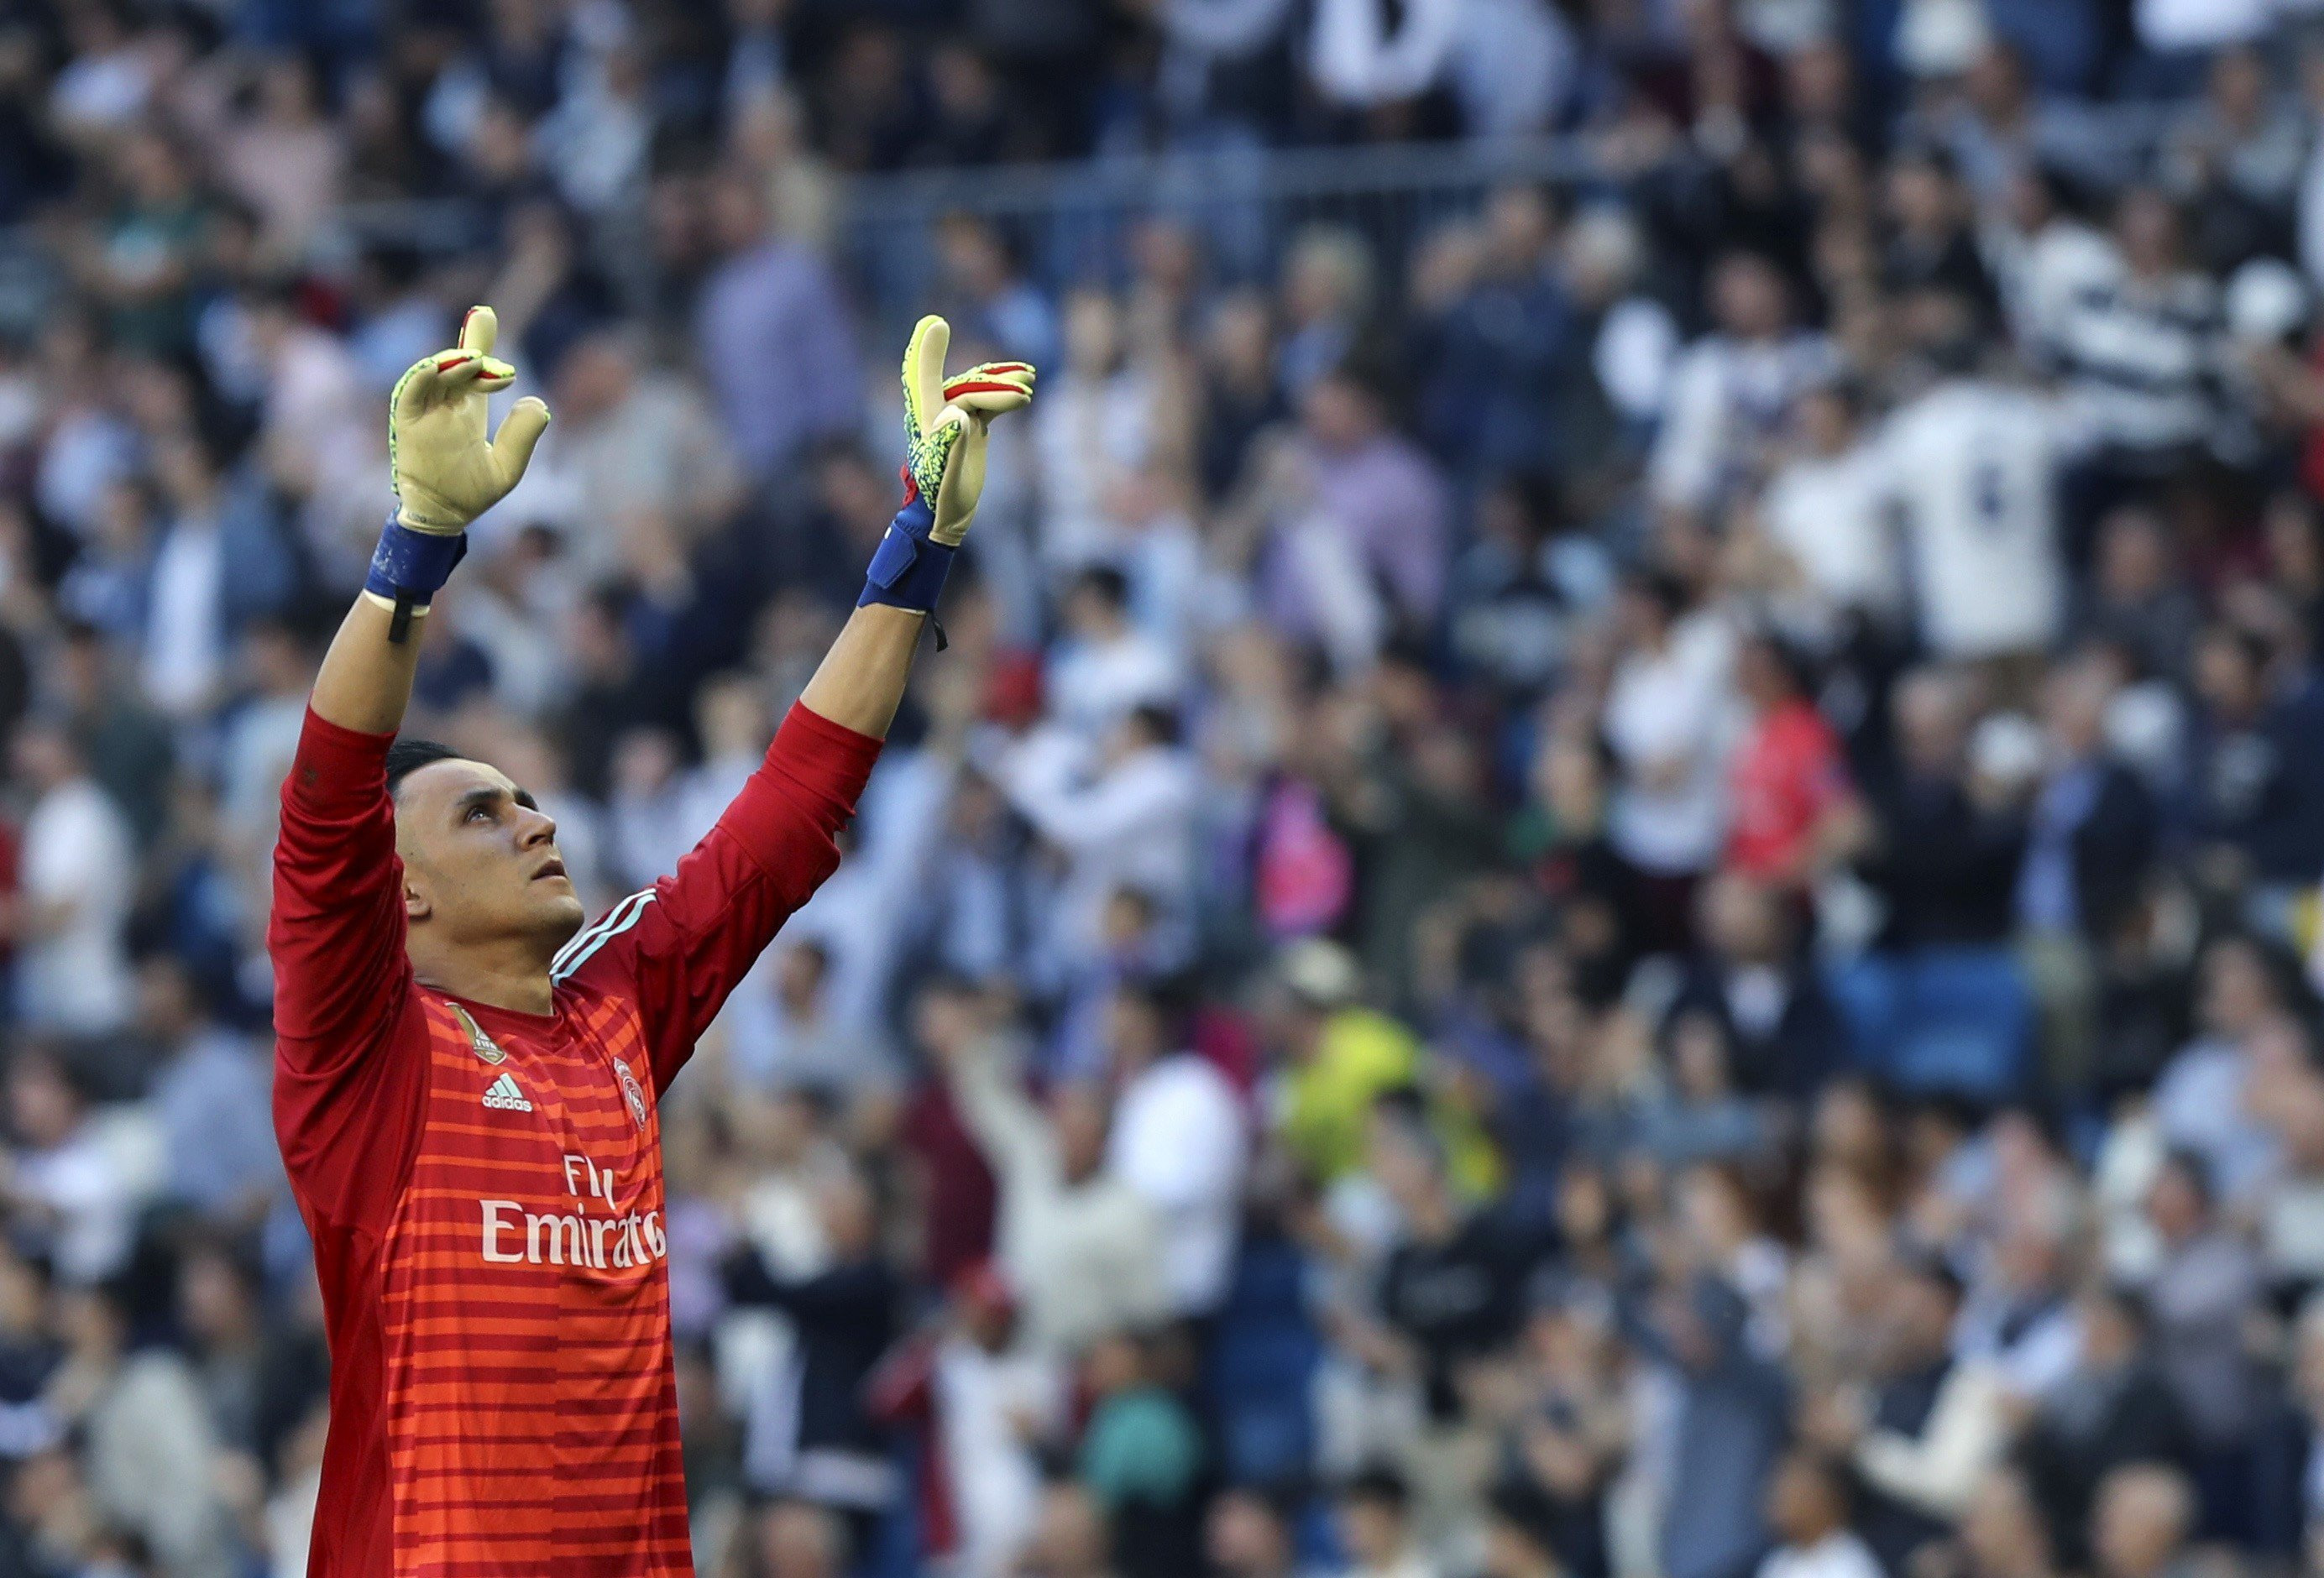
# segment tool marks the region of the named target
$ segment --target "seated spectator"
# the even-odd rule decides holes
[[[1348,1562],[1341,1571],[1342,1578],[1436,1578],[1440,1569],[1417,1548],[1411,1531],[1409,1515],[1410,1496],[1405,1481],[1391,1470],[1373,1467],[1356,1475],[1340,1489],[1335,1498],[1335,1529]]]
[[[2096,1578],[2167,1578],[2181,1569],[2186,1542],[2194,1530],[2197,1506],[2191,1485],[2179,1470],[2162,1464],[2129,1463],[2112,1471],[2099,1486],[2093,1511],[2089,1543]]]
[[[2035,1498],[2047,1528],[2049,1545],[2070,1566],[2084,1559],[2090,1514],[2099,1485],[2114,1469],[2134,1463],[2185,1463],[2193,1446],[2185,1411],[2156,1364],[2143,1303],[2135,1293],[2119,1286],[2099,1285],[2076,1300],[2080,1342],[2074,1365],[2044,1399],[2024,1431],[2019,1451],[2029,1492]]]
[[[1917,1551],[1941,1537],[1948,1520],[1959,1515],[1982,1475],[1999,1460],[2006,1441],[2001,1377],[1986,1361],[1955,1359],[1950,1337],[1963,1298],[1960,1281],[1937,1261],[1921,1260],[1906,1263],[1887,1289],[1876,1386],[1860,1414],[1838,1399],[1822,1399],[1811,1407],[1803,1428],[1812,1443],[1845,1455],[1866,1489],[1858,1528],[1888,1570],[1902,1570]]]
[[[1700,904],[1704,950],[1692,963],[1671,1013],[1700,1009],[1722,1028],[1732,1057],[1736,1087],[1748,1095],[1803,1096],[1838,1067],[1842,1054],[1841,1028],[1812,969],[1798,957],[1785,902],[1770,887],[1739,874],[1721,873],[1704,885]]]
[[[2261,1294],[2256,1261],[2243,1239],[2221,1221],[2201,1162],[2177,1152],[2167,1159],[2147,1191],[2146,1212],[2163,1255],[2144,1291],[2153,1325],[2157,1365],[2189,1421],[2193,1455],[2190,1467],[2203,1488],[2207,1516],[2240,1528],[2247,1518],[2246,1487],[2239,1483],[2260,1399],[2260,1376],[2246,1335]]]
[[[1923,948],[1997,945],[2009,934],[2012,892],[2024,849],[2024,820],[1990,778],[1971,771],[1966,748],[1972,702],[1969,681],[1955,671],[1920,667],[1900,678],[1891,696],[1898,764],[1871,794],[1869,849],[1858,859],[1858,869],[1886,904],[1886,918],[1879,940],[1887,948],[1907,952]]]

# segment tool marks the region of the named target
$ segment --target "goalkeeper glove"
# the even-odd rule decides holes
[[[497,319],[490,307],[477,306],[465,315],[456,346],[422,359],[401,375],[391,398],[389,449],[398,509],[387,523],[366,578],[365,593],[392,610],[391,641],[404,640],[412,614],[425,611],[428,597],[441,586],[466,551],[465,528],[516,485],[550,418],[546,404],[532,396],[519,400],[489,442],[486,434],[488,398],[513,381],[514,368],[491,355],[497,332]]]
[[[918,321],[901,368],[906,418],[905,500],[874,555],[858,606],[880,603],[932,614],[954,555],[973,519],[983,481],[989,426],[992,417],[1024,408],[1032,399],[1035,369],[1024,362],[985,362],[948,381],[942,372],[951,334],[945,318],[930,315]]]

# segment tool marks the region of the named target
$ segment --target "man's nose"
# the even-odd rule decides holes
[[[528,813],[529,819],[522,830],[521,847],[530,848],[547,842],[553,842],[558,829],[554,818],[544,812],[533,810]]]

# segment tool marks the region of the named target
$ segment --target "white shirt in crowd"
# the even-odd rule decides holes
[[[1893,610],[1900,600],[1895,543],[1890,531],[1890,499],[1883,460],[1876,446],[1859,444],[1836,455],[1806,457],[1785,464],[1773,476],[1761,501],[1761,515],[1769,539],[1795,563],[1812,602],[1824,608],[1877,614]]]
[[[1050,665],[1047,676],[1048,711],[1056,720],[1094,738],[1130,711],[1143,705],[1167,705],[1175,702],[1183,685],[1181,670],[1168,646],[1132,625],[1110,640],[1071,642]]]
[[[1604,709],[1604,732],[1622,768],[1623,782],[1612,803],[1609,831],[1614,844],[1626,858],[1648,871],[1669,876],[1700,871],[1713,862],[1726,827],[1725,770],[1738,720],[1730,679],[1733,656],[1732,633],[1718,616],[1700,612],[1680,619],[1661,653],[1631,655],[1618,666]]]
[[[1891,486],[1903,505],[1910,568],[1922,633],[1934,653],[1944,659],[1971,659],[2044,647],[2056,634],[2064,607],[2057,542],[2057,445],[2052,407],[2030,392],[1996,382],[1963,378],[1941,384],[1895,414],[1884,438]]]
[[[1038,1518],[1042,1485],[1041,1464],[1022,1425],[1054,1423],[1064,1408],[1065,1386],[1051,1360],[1024,1349],[994,1355],[960,1335],[945,1338],[936,1356],[933,1381],[940,1447],[959,1529],[955,1566],[962,1578],[1000,1578],[1015,1572]]]
[[[1240,1218],[1240,1200],[1250,1144],[1244,1114],[1231,1085],[1215,1065],[1191,1051],[1163,1057],[1129,1080],[1119,1094],[1109,1139],[1107,1170],[1153,1206],[1163,1225],[1162,1277],[1173,1315],[1210,1314],[1222,1304],[1231,1277]]]
[[[1194,860],[1194,818],[1202,788],[1198,769],[1185,750],[1151,745],[1092,767],[1085,748],[1065,729],[1039,730],[999,760],[993,776],[1010,803],[1045,840],[1067,855],[1070,866],[1052,914],[1049,940],[1061,959],[1079,962],[1099,943],[1103,906],[1116,889],[1126,888],[1148,895],[1174,921],[1183,913]]]
[[[1657,503],[1698,509],[1709,507],[1746,472],[1756,453],[1777,430],[1800,392],[1830,370],[1832,353],[1821,335],[1801,333],[1751,342],[1715,334],[1699,339],[1681,354],[1670,376],[1665,424],[1649,459],[1646,480],[1648,492]]]
[[[129,827],[110,797],[94,782],[83,776],[60,785],[40,797],[24,824],[21,885],[24,897],[37,904],[68,906],[62,927],[25,945],[20,956],[19,978],[23,1018],[35,1028],[73,1034],[102,1034],[124,1023],[133,995],[124,931],[138,877],[136,854]]]
[[[2134,0],[2133,19],[2138,41],[2147,50],[2160,52],[2208,50],[2255,39],[2266,32],[2273,18],[2274,0]]]
[[[1832,1532],[1811,1546],[1780,1546],[1765,1556],[1757,1571],[1757,1578],[1880,1578],[1882,1569],[1866,1545],[1851,1531],[1844,1528]]]

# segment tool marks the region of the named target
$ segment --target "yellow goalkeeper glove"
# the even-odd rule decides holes
[[[387,522],[365,578],[364,594],[391,611],[390,641],[405,641],[412,616],[421,612],[466,551],[466,527],[507,494],[521,477],[550,417],[547,406],[535,397],[520,399],[490,441],[486,434],[489,396],[512,382],[514,368],[491,355],[498,327],[493,309],[479,305],[466,313],[456,347],[424,358],[402,374],[391,397],[389,449],[398,509]]]
[[[493,439],[486,439],[488,398],[514,381],[514,368],[491,355],[497,334],[497,317],[490,307],[477,306],[466,314],[456,347],[424,358],[401,375],[391,398],[390,454],[401,523],[416,531],[444,536],[459,532],[514,488],[551,417],[544,402],[530,395],[516,402]]]
[[[932,613],[954,555],[973,522],[984,479],[989,426],[993,417],[1027,407],[1032,398],[1036,370],[1024,362],[982,363],[948,381],[943,372],[951,330],[944,318],[931,315],[918,321],[902,366],[907,446],[905,501],[874,555],[858,606],[877,602]]]

